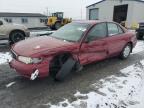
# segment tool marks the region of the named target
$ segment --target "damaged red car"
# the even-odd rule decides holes
[[[50,75],[55,79],[57,80],[61,80],[73,70],[80,70],[82,66],[93,62],[97,62],[111,57],[117,56],[121,58],[121,59],[125,59],[129,57],[130,54],[135,46],[137,41],[136,36],[136,34],[127,30],[120,25],[114,22],[96,21],[76,21],[78,22],[73,22],[64,26],[52,34],[51,35],[32,38],[19,42],[12,46],[11,51],[13,58],[11,62],[10,60],[10,67],[14,69],[19,73],[24,76],[29,78],[32,80],[36,79],[38,77],[46,77]]]

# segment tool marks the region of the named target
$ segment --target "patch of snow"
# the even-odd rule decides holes
[[[138,94],[134,97],[133,96],[134,100],[139,100],[139,102],[140,104],[133,105],[133,106],[127,108],[144,108],[144,79],[142,79],[141,89],[140,89]],[[143,63],[141,64],[144,64],[144,61],[142,61]]]
[[[115,76],[113,75],[109,77],[100,80],[96,83],[89,86],[95,90],[85,94],[83,94],[78,91],[73,95],[77,98],[77,100],[71,103],[67,100],[69,99],[65,99],[65,101],[59,102],[58,105],[53,105],[50,103],[45,104],[45,105],[49,105],[52,108],[64,108],[66,107],[62,105],[65,104],[66,104],[68,108],[144,108],[144,98],[143,100],[144,92],[144,60],[142,60],[142,61],[136,64],[129,66],[128,67],[121,70],[121,76]],[[79,96],[87,96],[87,98],[79,98]]]
[[[12,86],[12,85],[16,83],[17,82],[12,82],[6,85],[7,89],[8,88]]]
[[[139,100],[139,103],[141,104],[137,104],[133,106],[127,108],[144,108],[144,86],[143,86],[140,92],[136,97],[135,95],[135,100]],[[143,81],[143,83],[144,83],[144,82]]]
[[[12,60],[12,58],[9,52],[5,52],[7,53],[0,53],[0,64],[5,64]]]
[[[138,41],[134,49],[133,50],[132,54],[134,54],[138,53],[142,51],[144,51],[144,41]]]
[[[78,90],[75,95],[74,93],[75,98],[76,97],[81,96],[86,96],[86,94],[81,94]]]

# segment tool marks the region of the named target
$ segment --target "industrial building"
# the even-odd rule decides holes
[[[4,12],[0,12],[0,19],[2,19],[9,23],[13,23],[22,24],[29,28],[45,27],[46,27],[45,23],[47,20],[47,16],[44,15],[39,13],[12,13]]]
[[[144,7],[144,1],[140,0],[102,0],[98,2],[90,5],[85,8],[87,8],[86,19],[89,20],[105,20],[114,21],[120,23],[124,21],[126,22],[126,26],[129,28],[136,26],[138,26],[139,21],[140,22],[144,22],[144,13],[143,15]]]

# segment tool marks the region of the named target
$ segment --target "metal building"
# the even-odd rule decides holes
[[[127,22],[126,23],[126,26],[129,28],[133,27],[138,25],[139,22],[144,22],[144,1],[140,0],[102,0],[98,2],[90,5],[85,8],[87,8],[86,19],[89,20],[105,20],[114,21],[120,23],[123,21]]]
[[[46,27],[44,26],[46,26],[45,23],[46,19],[47,21],[47,16],[44,15],[39,13],[12,13],[4,12],[0,12],[0,19],[2,19],[8,22],[9,23],[13,23],[22,24],[29,28]]]

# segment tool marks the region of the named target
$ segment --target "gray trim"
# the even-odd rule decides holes
[[[107,0],[102,0],[100,1],[95,3],[87,6],[86,8],[88,8],[95,5],[105,1]],[[130,1],[134,1],[144,3],[144,1],[140,0],[128,0]],[[125,1],[127,0],[123,0]]]
[[[105,1],[107,0],[101,0],[101,1],[94,3],[86,7],[87,9],[89,7],[100,3]]]
[[[132,0],[135,1],[139,2],[144,3],[144,1],[140,0]]]
[[[44,15],[39,13],[16,13],[4,12],[0,12],[0,17],[48,17]]]

